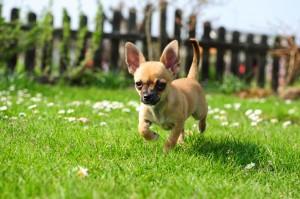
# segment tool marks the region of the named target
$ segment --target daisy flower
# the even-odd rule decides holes
[[[37,107],[38,106],[34,104],[34,105],[29,106],[28,109],[33,109]]]
[[[2,106],[1,108],[0,106],[0,111],[4,111],[7,110],[7,106]]]
[[[88,169],[80,166],[79,165],[78,170],[77,172],[79,176],[83,178],[88,176]]]
[[[81,177],[82,178],[89,176],[88,175],[88,169],[80,166],[78,166],[71,170],[71,173],[75,173]]]
[[[249,170],[253,168],[254,166],[255,168],[255,163],[251,162],[251,163],[246,165],[245,169]]]
[[[283,128],[285,128],[293,123],[290,122],[292,121],[286,121],[282,124]]]

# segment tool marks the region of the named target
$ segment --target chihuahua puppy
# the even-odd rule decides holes
[[[156,141],[160,135],[150,129],[151,124],[154,123],[166,130],[172,130],[164,146],[164,152],[167,152],[176,146],[177,141],[184,142],[184,124],[188,117],[192,115],[197,120],[199,120],[199,131],[204,132],[206,125],[206,117],[208,110],[205,94],[197,79],[197,74],[199,69],[200,57],[200,51],[197,39],[190,39],[193,49],[194,57],[187,78],[177,79],[173,81],[173,79],[179,71],[179,51],[178,42],[175,40],[169,43],[165,48],[160,58],[160,61],[146,61],[140,50],[133,44],[128,41],[125,45],[125,58],[129,73],[134,75],[135,87],[140,96],[141,103],[140,107],[138,131],[147,141]]]

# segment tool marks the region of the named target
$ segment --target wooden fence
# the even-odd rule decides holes
[[[226,35],[230,35],[223,26],[216,30],[212,28],[210,22],[203,23],[203,36],[199,38],[199,42],[203,49],[202,56],[202,63],[201,80],[204,81],[213,78],[209,76],[210,67],[215,66],[215,79],[221,82],[223,78],[225,70],[225,65],[224,56],[230,52],[230,72],[235,75],[245,79],[247,83],[253,80],[256,72],[258,86],[265,87],[266,78],[265,69],[268,49],[280,47],[275,45],[271,47],[267,44],[268,35],[260,35],[260,43],[254,42],[254,38],[258,35],[247,34],[245,43],[240,41],[241,33],[237,31],[232,32],[230,40],[226,39]],[[88,24],[88,19],[85,15],[81,15],[79,29],[78,31],[70,30],[70,24],[71,18],[64,12],[63,27],[59,29],[53,28],[52,35],[42,47],[34,43],[28,46],[23,54],[25,58],[25,68],[28,73],[33,73],[35,65],[39,62],[42,70],[46,69],[49,65],[48,72],[52,70],[53,62],[54,44],[57,40],[60,44],[59,57],[60,57],[59,66],[59,73],[62,74],[66,71],[70,64],[70,46],[74,47],[80,34],[84,32],[83,43],[78,50],[79,54],[76,58],[75,65],[79,65],[86,57],[88,50],[88,42],[96,32],[85,31],[80,33],[80,29],[86,28]],[[119,60],[125,59],[120,56],[120,44],[125,41],[138,42],[142,43],[143,53],[147,59],[150,53],[148,49],[149,39],[147,32],[147,25],[151,30],[151,17],[153,9],[151,5],[147,5],[145,9],[145,16],[141,25],[137,26],[137,16],[134,8],[129,10],[129,16],[126,20],[127,29],[127,33],[121,33],[120,29],[122,20],[124,21],[121,10],[115,10],[111,21],[112,27],[112,33],[103,32],[99,43],[96,43],[97,48],[92,51],[93,55],[88,65],[97,68],[101,68],[103,61],[103,41],[106,40],[110,41],[110,48],[108,62],[111,71],[118,71],[119,67]],[[150,41],[157,44],[160,53],[171,39],[177,39],[180,43],[182,47],[186,47],[185,67],[185,71],[188,71],[192,58],[192,49],[187,39],[183,39],[181,34],[183,25],[182,12],[179,8],[175,13],[175,19],[167,19],[167,3],[160,3],[160,33],[158,37],[154,37],[150,35]],[[0,52],[2,57],[7,64],[7,71],[13,72],[15,69],[19,52],[5,57],[5,52]],[[273,58],[272,81],[272,87],[276,92],[278,85],[279,58]],[[37,17],[35,13],[30,12],[27,19],[28,23],[21,26],[22,31],[28,31],[33,29],[36,25]],[[190,15],[188,23],[188,31],[189,37],[196,37],[196,16]],[[19,9],[15,8],[11,11],[10,22],[5,23],[11,26],[15,26],[14,23],[19,20]],[[174,23],[174,34],[173,38],[168,37],[166,29],[168,21]],[[96,26],[96,30],[103,30],[103,23],[107,18],[103,12],[102,19]],[[10,48],[16,48],[18,45],[18,40],[13,40],[9,42]],[[215,49],[214,54],[216,61],[212,64],[210,63],[211,49]],[[37,49],[40,49],[42,55],[41,60],[37,61]],[[53,17],[51,17],[48,26],[53,27]],[[246,55],[243,62],[240,55],[242,51]],[[215,38],[211,37],[212,33],[216,34]]]

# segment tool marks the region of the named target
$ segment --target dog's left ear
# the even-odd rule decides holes
[[[141,52],[133,43],[127,42],[125,45],[125,60],[128,67],[128,70],[130,74],[134,75],[135,71],[137,70],[141,63],[145,62],[145,59],[142,53]]]
[[[177,40],[174,40],[166,46],[160,58],[160,62],[162,62],[168,70],[170,70],[174,75],[178,73],[179,71],[180,58],[179,57],[179,49]]]

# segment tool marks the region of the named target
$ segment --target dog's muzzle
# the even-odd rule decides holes
[[[141,102],[147,105],[155,105],[159,102],[160,98],[159,97],[156,93],[148,93],[144,94],[141,98]]]

